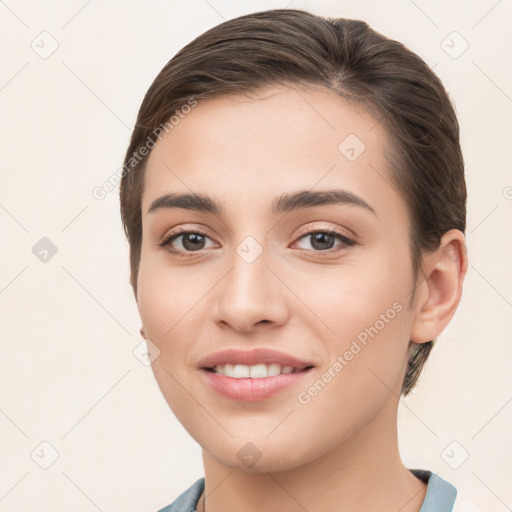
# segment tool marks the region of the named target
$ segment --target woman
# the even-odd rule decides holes
[[[156,380],[173,413],[202,448],[205,475],[161,512],[252,510],[309,511],[346,510],[419,512],[460,510],[463,504],[453,485],[429,471],[405,468],[399,456],[397,433],[397,409],[400,396],[411,393],[435,340],[451,320],[459,303],[468,263],[465,245],[466,191],[457,117],[444,87],[423,60],[399,43],[377,33],[362,21],[323,18],[301,10],[271,10],[239,17],[212,28],[179,51],[155,78],[143,101],[126,155],[121,187],[121,212],[130,247],[131,279]]]

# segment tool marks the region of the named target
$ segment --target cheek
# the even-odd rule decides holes
[[[190,408],[190,397],[184,390],[190,386],[190,350],[194,345],[204,319],[199,317],[200,300],[207,290],[206,285],[191,274],[192,270],[173,270],[160,264],[141,261],[138,282],[138,308],[146,335],[158,348],[159,354],[153,361],[151,367],[163,395],[179,419],[186,420],[187,412]]]
[[[138,279],[138,297],[137,304],[147,337],[151,339],[158,345],[165,343],[169,340],[177,337],[175,333],[179,331],[181,324],[189,324],[193,314],[194,306],[207,290],[205,286],[194,272],[192,266],[173,270],[155,259],[146,259],[142,257]]]
[[[412,282],[405,270],[409,262],[398,253],[386,255],[384,252],[364,259],[348,261],[336,267],[313,266],[306,272],[297,272],[294,276],[290,273],[287,277],[300,299],[294,313],[304,321],[310,317],[314,324],[323,323],[326,332],[325,339],[332,338],[333,342],[340,341],[340,349],[345,341],[356,337],[376,324],[379,331],[388,333],[403,330],[405,323],[395,321],[400,316],[403,320],[407,309]]]
[[[320,342],[318,349],[327,351],[323,371],[330,390],[324,396],[326,408],[330,400],[339,401],[340,405],[352,403],[357,409],[357,397],[362,398],[368,403],[378,396],[389,395],[389,388],[396,390],[400,388],[409,340],[411,312],[408,307],[409,293],[412,282],[406,269],[410,262],[398,252],[394,255],[382,253],[373,262],[368,260],[364,266],[357,264],[333,270],[317,272],[301,279],[300,290],[307,298],[307,306],[316,316],[311,315],[310,327],[315,325],[313,333]]]
[[[404,305],[388,296],[376,301],[375,296],[369,294],[365,297],[370,301],[363,308],[359,300],[348,301],[345,307],[341,304],[331,312],[331,320],[325,321],[336,332],[336,336],[325,335],[322,348],[328,347],[324,365],[301,389],[302,394],[297,396],[304,423],[311,422],[311,418],[315,418],[314,422],[322,424],[323,435],[327,441],[341,435],[348,436],[363,428],[384,404],[395,400],[400,393],[406,361],[406,354],[408,343],[408,311]]]
[[[218,279],[206,270],[202,272],[195,266],[172,267],[158,258],[142,258],[138,281],[138,308],[146,335],[158,348],[159,354],[152,364],[152,369],[166,399],[178,408],[183,398],[183,386],[190,378],[199,356],[197,352],[198,342],[207,338],[203,330],[210,328],[208,315],[211,310],[211,290]]]

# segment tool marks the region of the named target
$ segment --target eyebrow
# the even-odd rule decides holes
[[[326,205],[345,204],[357,206],[367,210],[377,216],[375,210],[363,199],[359,196],[349,191],[338,189],[333,190],[315,191],[305,190],[289,194],[282,194],[274,199],[272,205],[272,213],[276,214],[294,211]],[[152,213],[160,210],[167,209],[181,208],[201,212],[210,213],[218,216],[222,216],[224,211],[223,205],[206,195],[194,193],[168,193],[152,201],[147,213]]]

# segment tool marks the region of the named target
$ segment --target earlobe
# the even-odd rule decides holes
[[[452,229],[443,235],[439,248],[425,257],[425,266],[428,275],[418,287],[418,299],[411,332],[411,340],[417,343],[423,343],[434,339],[441,334],[454,315],[461,298],[463,281],[468,268],[467,251],[464,234],[460,230]]]

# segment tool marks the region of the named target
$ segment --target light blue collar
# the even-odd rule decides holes
[[[427,470],[409,469],[419,479],[428,484],[427,491],[421,508],[419,512],[451,512],[454,504],[457,493],[456,488],[451,484],[437,475]]]

